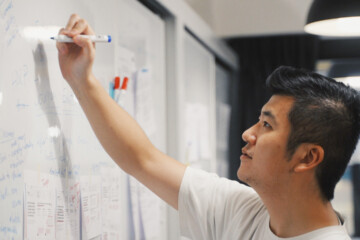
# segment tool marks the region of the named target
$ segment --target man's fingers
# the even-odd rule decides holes
[[[57,41],[56,44],[56,46],[58,50],[61,54],[66,54],[68,50],[68,48],[66,44],[67,43],[62,43]],[[61,30],[60,28],[59,35],[63,35],[61,34],[65,35],[66,31],[63,27]]]
[[[58,33],[58,35],[64,34],[64,32],[66,32],[65,28],[61,28]]]
[[[73,27],[70,33],[71,34],[74,36],[80,34],[88,34],[87,28],[89,27],[87,21],[83,19],[79,19]]]
[[[70,17],[70,18],[65,28],[66,31],[69,32],[71,31],[76,24],[80,19],[80,17],[76,14],[72,14]]]
[[[77,36],[75,37],[74,38],[74,42],[78,45],[83,48],[83,49],[89,57],[93,59],[95,55],[94,46],[90,39],[82,38],[81,36]]]
[[[69,37],[73,37],[80,34],[90,35],[94,35],[95,34],[94,32],[88,24],[87,21],[81,18],[76,14],[72,14],[62,34],[68,35]]]

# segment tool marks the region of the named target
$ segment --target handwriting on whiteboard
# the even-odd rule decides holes
[[[12,12],[14,6],[12,0],[3,0],[1,1],[0,2],[0,19],[4,24],[3,31],[5,31],[6,37],[7,46],[10,46],[15,39],[16,39],[19,34],[19,30],[18,26],[16,22],[16,18]]]

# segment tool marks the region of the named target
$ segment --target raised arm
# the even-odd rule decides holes
[[[131,116],[114,102],[94,76],[92,72],[92,67],[95,56],[95,46],[90,40],[77,37],[80,34],[93,35],[94,32],[85,20],[81,19],[78,15],[74,14],[70,18],[66,27],[59,32],[74,38],[74,43],[57,43],[60,67],[63,75],[73,90],[78,99],[96,135],[107,152],[112,158],[122,169],[136,178],[165,201],[176,209],[178,206],[178,197],[180,186],[185,170],[186,166],[156,149],[149,140],[141,128]]]

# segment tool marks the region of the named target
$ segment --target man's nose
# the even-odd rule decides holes
[[[243,142],[244,141],[252,145],[255,145],[256,141],[257,137],[256,139],[255,129],[255,125],[253,125],[253,126],[246,130],[242,135]]]

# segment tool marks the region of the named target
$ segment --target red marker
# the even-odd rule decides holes
[[[115,100],[117,99],[119,94],[120,94],[120,77],[116,76],[114,80],[113,89],[112,88],[113,92],[113,99]]]
[[[128,77],[125,77],[123,81],[123,83],[121,89],[121,90],[125,90],[126,92],[127,89],[128,79],[129,81]]]
[[[115,77],[114,82],[114,89],[120,89],[120,77],[116,76],[118,77]]]
[[[128,77],[124,77],[122,85],[118,95],[116,97],[116,101],[120,106],[124,107],[124,100],[125,100],[124,98],[127,90],[129,79]]]

